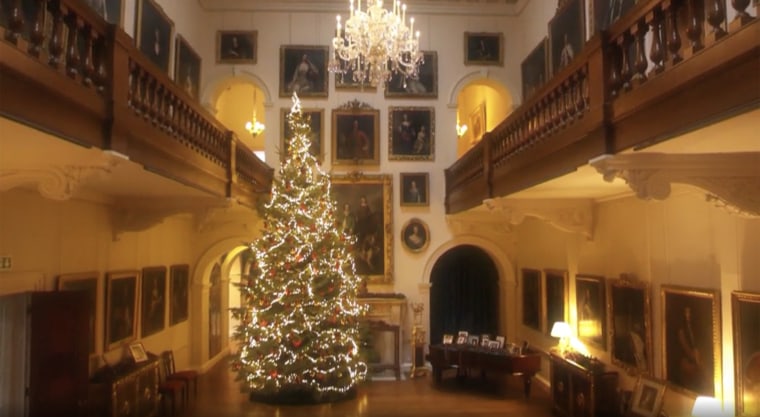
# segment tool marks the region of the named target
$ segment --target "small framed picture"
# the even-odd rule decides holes
[[[389,107],[388,129],[390,137],[388,143],[389,147],[388,154],[388,160],[425,160],[430,161],[434,160],[435,136],[435,111],[433,107]]]
[[[421,252],[428,246],[430,233],[427,225],[421,220],[416,218],[412,218],[403,226],[401,235],[403,244],[406,249],[412,252]]]
[[[464,32],[465,60],[465,65],[484,65],[503,66],[503,33],[468,32]]]
[[[328,46],[300,45],[285,45],[280,47],[280,68],[279,97],[291,97],[294,92],[301,98],[314,97],[328,97],[328,78],[327,74]]]
[[[468,335],[468,332],[466,331],[461,330],[459,331],[458,332],[458,336],[464,336],[466,339]]]
[[[460,345],[463,345],[467,343],[467,336],[461,334],[457,336],[457,341],[456,343]]]
[[[499,348],[503,348],[504,346],[505,341],[505,337],[503,336],[496,336],[495,339],[495,341],[499,343]]]
[[[632,395],[631,404],[631,412],[634,416],[641,417],[659,417],[662,406],[666,387],[666,382],[642,376],[640,376],[637,381],[635,388]]]
[[[199,95],[201,74],[201,60],[200,56],[181,35],[177,35],[174,75],[175,82],[194,99],[198,101]]]
[[[407,78],[400,74],[394,74],[391,79],[387,82],[384,94],[386,98],[438,98],[438,88],[437,84],[438,78],[437,52],[433,51],[423,51],[423,58],[424,62],[419,66],[419,76],[416,78]]]
[[[401,206],[429,206],[429,174],[425,172],[418,172],[416,173],[400,173],[400,196]]]
[[[479,336],[477,335],[469,335],[468,338],[468,344],[472,346],[478,346],[479,342]]]
[[[216,62],[223,64],[255,64],[257,60],[257,31],[217,31],[216,48]]]
[[[490,340],[490,335],[486,334],[482,334],[480,338],[480,345],[483,347],[488,347],[488,343]]]
[[[174,24],[161,7],[154,0],[137,0],[137,6],[136,43],[137,47],[144,55],[167,75],[171,75],[170,70],[172,51],[174,32]]]
[[[455,337],[451,334],[444,334],[443,337],[443,344],[452,344],[453,342],[453,337]]]
[[[319,108],[302,108],[302,112],[305,118],[309,121],[309,125],[311,129],[309,153],[316,158],[318,162],[322,163],[324,154],[323,137],[323,126],[324,110]],[[293,133],[287,120],[287,116],[290,112],[290,108],[281,108],[280,114],[282,138],[281,142],[280,153],[281,161],[284,162],[288,154],[288,147],[290,142],[293,138]]]
[[[147,361],[148,357],[143,345],[141,342],[132,343],[128,346],[129,352],[135,363],[139,363]]]
[[[499,342],[495,340],[491,340],[487,341],[487,346],[489,349],[496,350],[501,348]]]

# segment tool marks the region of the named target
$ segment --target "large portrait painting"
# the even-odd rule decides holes
[[[646,374],[651,375],[653,363],[652,354],[650,291],[648,283],[622,278],[610,281],[609,302],[609,313],[611,328],[610,347],[612,362],[633,374]]]
[[[107,272],[106,279],[106,319],[105,350],[108,351],[118,347],[122,344],[136,339],[137,317],[137,303],[139,271]]]
[[[311,131],[309,153],[317,159],[317,161],[322,162],[324,153],[323,138],[323,118],[324,110],[317,108],[302,108],[301,110],[304,117],[308,120]],[[290,112],[291,108],[281,108],[280,115],[282,138],[280,145],[280,153],[281,161],[284,162],[288,154],[288,146],[294,135],[288,122],[287,117]]]
[[[332,111],[332,120],[331,161],[333,166],[348,165],[365,165],[376,166],[380,164],[379,137],[379,110],[371,108],[368,104],[354,100]]]
[[[522,86],[522,93],[524,101],[531,97],[539,88],[545,84],[548,79],[547,66],[547,46],[548,40],[545,38],[539,42],[523,61],[521,64]]]
[[[522,269],[521,273],[522,277],[522,322],[525,326],[541,332],[541,271],[532,269]]]
[[[57,285],[58,291],[83,291],[87,294],[89,313],[89,321],[88,325],[90,334],[89,347],[89,351],[91,354],[96,352],[96,340],[97,334],[96,330],[99,325],[97,310],[97,305],[98,295],[101,294],[99,287],[99,273],[95,272],[87,272],[89,273],[66,274],[59,276]]]
[[[165,329],[166,294],[166,267],[150,267],[142,269],[141,298],[141,339]]]
[[[394,74],[391,79],[386,84],[384,94],[386,98],[392,97],[403,98],[437,98],[438,94],[438,77],[437,52],[433,51],[423,51],[423,57],[424,61],[419,67],[419,76],[415,78],[408,78],[398,73]]]
[[[184,37],[178,34],[176,44],[176,52],[174,74],[175,82],[195,100],[199,100],[201,73],[201,60],[200,56],[190,45]]]
[[[568,0],[564,5],[549,22],[549,40],[551,64],[551,75],[555,74],[562,68],[568,65],[582,49],[585,42],[584,7],[584,0]]]
[[[550,334],[552,327],[555,322],[566,322],[567,310],[567,294],[568,290],[567,281],[567,272],[558,270],[548,269],[544,271],[545,281],[544,301],[543,302],[545,310],[544,331],[546,334]]]
[[[700,395],[714,397],[720,394],[722,385],[720,337],[721,333],[720,318],[720,300],[718,291],[711,290],[670,286],[663,285],[661,291],[661,307],[663,315],[662,337],[664,348],[663,366],[666,379],[673,388],[694,396]]]
[[[170,269],[169,294],[170,294],[169,307],[169,322],[171,326],[187,320],[189,313],[189,265],[183,264],[181,265],[172,265]]]
[[[579,339],[601,349],[606,350],[606,334],[607,320],[606,322],[605,277],[586,275],[577,275],[575,280],[576,284],[576,304],[578,320],[577,334]]]
[[[336,218],[340,231],[355,237],[354,252],[357,273],[366,277],[368,283],[388,284],[393,282],[392,271],[392,177],[388,175],[372,175],[353,174],[349,175],[332,175],[332,195],[336,203],[337,211]]]
[[[327,73],[328,51],[328,46],[289,45],[280,47],[280,80],[279,97],[291,97],[295,91],[301,99],[309,97],[328,97],[328,77]]]
[[[760,416],[760,293],[740,292],[733,292],[732,297],[732,312],[734,347],[735,381],[736,393],[736,414],[743,417]]]
[[[433,107],[389,107],[389,133],[390,139],[388,143],[389,150],[388,155],[388,160],[425,160],[430,161],[434,160],[435,134],[435,115]]]
[[[153,0],[137,0],[136,29],[136,44],[138,49],[152,62],[165,73],[170,75],[169,69],[172,53],[171,49],[173,44],[174,30],[174,24],[165,13],[161,7]]]

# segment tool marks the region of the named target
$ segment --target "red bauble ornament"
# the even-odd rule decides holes
[[[274,378],[277,377],[278,374],[276,370],[273,370],[270,372],[270,376]]]
[[[260,325],[260,327],[266,327],[268,323],[267,322],[267,321],[262,319],[259,323]]]
[[[292,345],[296,348],[300,347],[301,346],[303,342],[302,339],[298,338],[293,338],[291,341]]]

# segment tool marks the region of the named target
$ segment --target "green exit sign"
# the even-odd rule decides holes
[[[12,257],[10,256],[0,256],[0,271],[7,271],[12,269]]]

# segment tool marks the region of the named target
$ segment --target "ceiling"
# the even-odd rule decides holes
[[[452,14],[464,16],[470,15],[517,16],[529,0],[401,0],[406,4],[410,13],[431,14]],[[207,0],[197,0],[203,9],[209,11],[278,11],[301,12],[346,12],[348,4],[348,0]],[[391,4],[391,0],[385,0],[386,8]]]

